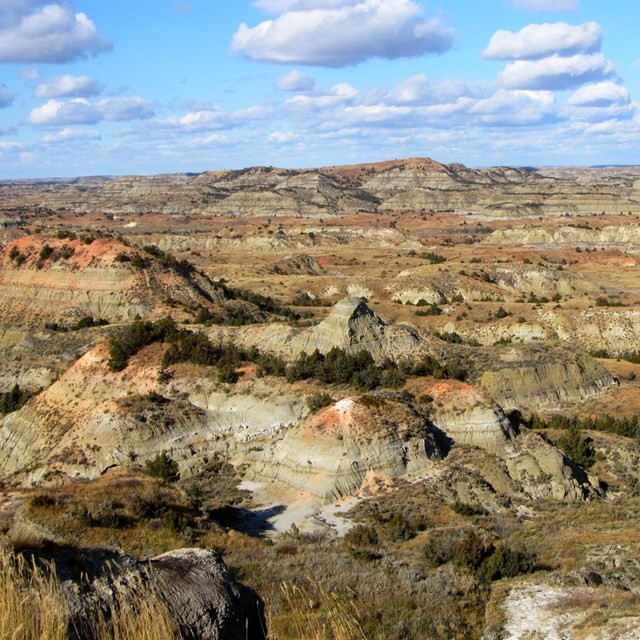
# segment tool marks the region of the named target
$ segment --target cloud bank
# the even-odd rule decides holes
[[[101,92],[99,84],[94,78],[87,76],[74,76],[66,73],[65,75],[53,78],[46,82],[40,84],[35,88],[34,97],[43,99],[66,97],[73,98],[94,96]]]
[[[568,55],[593,53],[600,51],[603,36],[601,27],[596,22],[591,22],[580,25],[570,25],[566,23],[560,23],[531,24],[515,33],[510,31],[500,30],[495,33],[483,53],[483,57],[491,59],[539,59],[553,54]]]
[[[452,46],[454,35],[452,30],[444,27],[437,18],[421,19],[421,8],[412,0],[263,0],[255,5],[276,14],[275,19],[265,21],[252,28],[242,23],[232,38],[231,52],[256,60],[284,64],[312,65],[338,68],[356,64],[372,58],[396,59],[444,52]]]
[[[63,63],[70,62],[89,55],[95,55],[112,49],[111,43],[100,35],[94,23],[83,13],[74,13],[69,2],[55,2],[39,7],[42,3],[31,0],[4,0],[0,6],[3,12],[0,22],[0,62],[35,63]]]

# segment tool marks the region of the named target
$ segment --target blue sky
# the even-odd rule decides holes
[[[184,172],[261,165],[309,167],[421,156],[473,166],[528,165],[640,164],[640,6],[636,0],[303,0],[0,0],[0,178]]]

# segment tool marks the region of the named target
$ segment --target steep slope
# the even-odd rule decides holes
[[[46,322],[70,325],[86,316],[106,319],[112,322],[131,320],[135,317],[158,317],[167,314],[175,303],[194,309],[203,306],[211,307],[221,304],[224,299],[222,292],[205,277],[185,264],[176,262],[174,266],[165,266],[154,256],[113,239],[92,239],[47,237],[39,235],[22,237],[7,244],[0,253],[0,316],[4,326],[42,327]]]
[[[81,178],[73,180],[23,181],[7,183],[0,210],[33,209],[84,213],[100,211],[114,215],[179,214],[249,216],[308,216],[319,217],[347,212],[420,211],[472,210],[496,216],[513,216],[591,212],[640,212],[640,194],[637,168],[610,169],[582,168],[560,171],[493,167],[486,169],[471,169],[459,164],[444,165],[428,158],[408,159],[351,166],[298,170],[256,167],[235,171],[217,171],[198,174],[170,174],[145,177],[138,176]]]
[[[282,325],[271,324],[264,328],[248,328],[237,337],[245,345],[256,345],[268,351],[281,355],[287,359],[293,359],[303,352],[310,354],[317,349],[321,353],[325,354],[335,347],[350,353],[367,350],[377,362],[386,359],[399,360],[415,353],[422,346],[422,340],[414,326],[408,324],[388,325],[361,299],[349,296],[336,303],[327,318],[314,327],[301,330]]]

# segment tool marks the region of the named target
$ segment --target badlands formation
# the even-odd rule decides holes
[[[112,543],[147,557],[188,543],[222,549],[244,579],[271,603],[278,637],[290,637],[275,585],[290,578],[297,557],[314,585],[355,599],[361,631],[369,638],[519,637],[516,601],[524,600],[552,625],[556,637],[634,637],[640,600],[640,551],[633,535],[640,513],[638,435],[640,404],[640,172],[639,168],[481,169],[415,159],[309,170],[260,168],[179,175],[0,182],[0,407],[0,529],[11,536],[17,522],[52,544]],[[150,497],[122,494],[123,486],[146,492],[159,459],[176,466]],[[374,600],[337,570],[345,562],[364,580],[379,580]],[[404,568],[393,597],[380,576]],[[399,614],[423,607],[412,628]],[[437,611],[429,608],[431,587],[444,599]],[[450,591],[432,586],[440,579]]]

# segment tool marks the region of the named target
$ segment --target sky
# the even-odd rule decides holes
[[[640,164],[640,2],[634,0],[171,0],[0,0],[0,179],[195,172],[261,165],[300,168],[422,157],[474,167],[496,165],[522,166]]]

